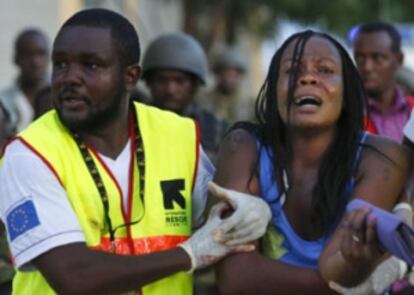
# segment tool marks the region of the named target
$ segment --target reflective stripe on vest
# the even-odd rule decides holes
[[[128,238],[116,238],[114,242],[115,244],[116,254],[126,255],[137,254],[146,254],[160,251],[173,248],[188,238],[187,236],[154,236],[152,237],[142,238],[136,239],[132,239],[133,247],[133,253],[131,252]],[[111,252],[112,245],[109,239],[105,237],[101,240],[101,244],[97,246],[92,248],[93,249],[107,252]]]

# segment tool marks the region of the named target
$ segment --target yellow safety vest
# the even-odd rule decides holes
[[[114,228],[143,218],[138,224],[118,229],[115,234],[116,254],[142,254],[160,251],[172,248],[189,237],[191,233],[192,208],[191,196],[198,159],[198,139],[197,128],[192,120],[180,117],[172,113],[136,103],[137,115],[145,152],[145,190],[144,207],[139,197],[138,169],[134,153],[133,193],[128,212],[124,212],[121,193],[118,185],[96,153],[90,150],[109,197],[109,213]],[[89,248],[111,252],[107,227],[104,221],[104,210],[98,190],[85,164],[78,147],[71,135],[62,124],[55,111],[51,111],[35,122],[18,136],[20,140],[41,157],[55,175],[65,190],[82,228]],[[140,291],[143,295],[182,294],[192,294],[192,277],[183,271],[143,287]],[[13,283],[14,294],[55,294],[39,271],[25,272],[18,271]]]

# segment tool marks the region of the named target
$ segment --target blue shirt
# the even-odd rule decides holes
[[[258,149],[260,152],[260,171],[259,176],[261,196],[271,207],[272,215],[272,227],[269,228],[263,240],[263,243],[265,255],[270,257],[295,266],[307,268],[316,269],[318,265],[318,260],[331,234],[325,234],[317,240],[307,241],[298,236],[290,224],[286,216],[283,208],[285,196],[281,194],[273,176],[273,164],[271,158],[272,153],[269,147],[261,145],[258,141]],[[346,188],[346,192],[344,197],[348,198],[354,189],[355,181],[352,177],[348,183]],[[362,134],[355,161],[355,167],[359,161],[362,145],[366,139],[366,133]]]

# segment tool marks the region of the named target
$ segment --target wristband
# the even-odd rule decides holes
[[[412,207],[409,203],[405,202],[400,202],[402,203],[399,203],[394,207],[392,211],[395,212],[399,210],[408,210],[412,213],[413,212]]]
[[[183,249],[187,254],[189,257],[191,262],[191,266],[190,270],[186,271],[187,274],[192,274],[194,271],[196,267],[195,262],[195,258],[192,252],[190,247],[185,244],[178,244],[177,247],[179,247]]]

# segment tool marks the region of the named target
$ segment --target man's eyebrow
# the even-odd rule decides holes
[[[73,54],[78,56],[84,59],[92,59],[92,58],[97,59],[101,59],[105,58],[100,54],[95,52],[84,52],[76,53],[76,51],[74,52],[69,52],[62,50],[57,50],[52,52],[52,57],[62,57]]]

